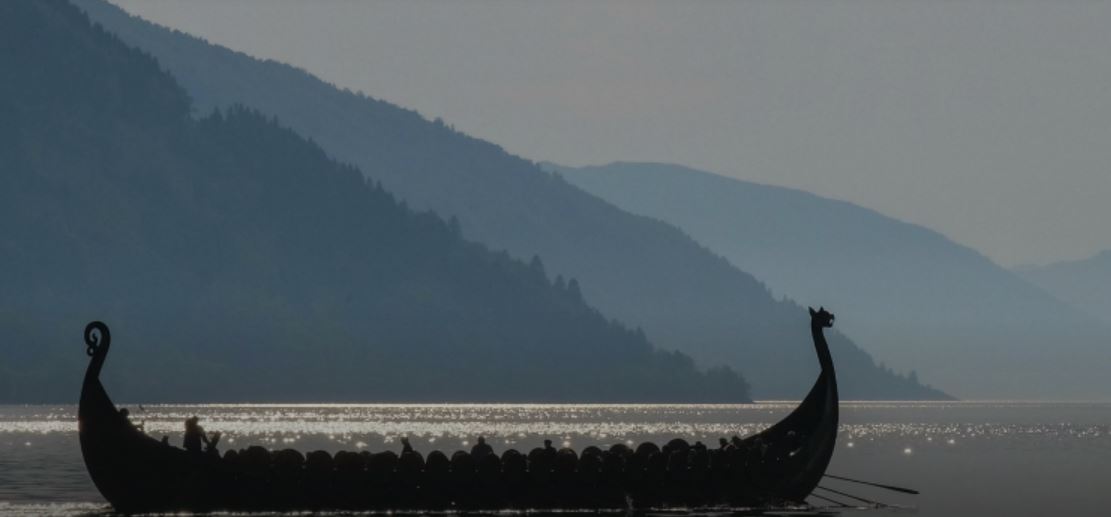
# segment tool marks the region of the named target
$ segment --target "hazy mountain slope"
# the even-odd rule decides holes
[[[567,180],[627,210],[673,223],[699,241],[767,282],[776,293],[803,300],[836,300],[841,329],[899,368],[915,368],[920,377],[964,397],[1111,397],[1111,387],[1091,361],[1106,357],[1111,346],[1106,328],[1029,284],[975,252],[925,228],[891,219],[868,209],[795,190],[750,183],[674,165],[639,163],[615,163],[604,167],[556,168]],[[1062,368],[1072,372],[1067,379],[1060,379]]]
[[[191,119],[189,98],[155,60],[90,24],[80,10],[59,0],[0,2],[0,165],[0,273],[0,322],[6,339],[0,344],[0,402],[73,401],[86,359],[80,334],[86,321],[100,318],[112,325],[115,342],[106,375],[122,400],[266,401],[270,400],[745,401],[745,382],[727,368],[700,374],[687,356],[654,350],[642,334],[608,320],[583,302],[577,283],[549,282],[539,261],[528,265],[459,238],[458,229],[431,214],[414,214],[355,169],[332,161],[319,148],[249,109],[235,108],[200,119]]]
[[[704,364],[728,363],[746,373],[758,396],[801,396],[818,370],[805,324],[805,311],[793,303],[774,301],[761,283],[703,248],[673,227],[619,210],[490,143],[478,140],[391,104],[335,88],[295,68],[273,62],[263,62],[139,20],[101,1],[78,1],[94,18],[129,42],[154,54],[197,101],[202,113],[215,106],[243,103],[273,115],[321,145],[330,155],[355,164],[412,206],[459,218],[464,235],[524,259],[539,253],[551,273],[580,279],[585,298],[604,313],[644,329],[655,344],[688,352]],[[867,398],[937,397],[942,395],[876,367],[869,355],[839,336],[831,346],[843,372],[844,396]],[[837,311],[836,300],[805,300],[831,304]]]
[[[1111,326],[1111,250],[1106,250],[1086,259],[1074,261],[1064,261],[1041,266],[1027,266],[1015,268],[1015,272],[1027,280],[1080,310],[1099,318]]]

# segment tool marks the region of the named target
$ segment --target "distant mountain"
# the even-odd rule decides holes
[[[701,246],[672,226],[622,211],[490,143],[466,136],[439,121],[429,122],[416,113],[363,95],[338,89],[296,68],[270,61],[261,61],[143,21],[99,0],[76,1],[95,20],[126,41],[153,54],[181,83],[194,99],[199,113],[240,103],[278,117],[285,124],[318,143],[330,155],[355,165],[413,207],[458,219],[464,235],[525,260],[535,255],[542,257],[550,275],[578,279],[585,300],[606,314],[643,329],[655,344],[689,353],[703,365],[730,364],[745,373],[758,397],[796,397],[808,390],[818,369],[805,325],[806,311],[792,302],[774,300],[762,283]],[[869,355],[838,334],[830,343],[842,374],[842,395],[848,398],[943,398],[944,394],[877,366]],[[837,312],[839,299],[804,299],[808,303],[829,305]]]
[[[1099,318],[1111,326],[1111,250],[1105,250],[1089,258],[1075,261],[1063,261],[1041,266],[1026,266],[1015,268],[1015,272],[1027,280],[1080,310]]]
[[[413,213],[354,168],[334,162],[307,140],[246,108],[231,108],[194,120],[187,95],[155,60],[91,24],[81,11],[63,1],[0,1],[0,268],[4,288],[0,292],[0,402],[75,401],[86,361],[81,335],[86,321],[100,318],[111,324],[115,341],[105,376],[124,400],[248,401],[747,401],[744,379],[725,367],[699,373],[689,356],[654,349],[642,334],[607,319],[583,302],[577,281],[549,281],[539,258],[528,265],[461,239],[457,226],[429,214]]]
[[[776,294],[802,300],[827,300],[836,305],[839,327],[867,348],[900,368],[915,368],[920,378],[942,385],[959,396],[983,398],[1111,398],[1111,383],[1106,382],[1111,346],[1108,327],[1064,304],[977,253],[921,226],[905,223],[849,203],[827,199],[801,191],[746,182],[674,165],[645,163],[616,163],[604,166],[575,169],[550,166],[570,182],[629,211],[669,222],[766,282]]]

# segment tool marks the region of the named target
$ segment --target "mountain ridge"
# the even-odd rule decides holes
[[[1031,265],[1019,266],[1012,269],[1015,273],[1076,308],[1111,325],[1111,293],[1111,264],[1111,250],[1102,250],[1087,258],[1082,259],[1061,261],[1043,265]]]
[[[458,220],[464,236],[524,260],[539,254],[551,275],[578,278],[587,301],[605,314],[642,329],[657,346],[688,352],[703,366],[726,363],[745,373],[759,397],[794,397],[803,395],[818,370],[810,356],[808,332],[793,323],[806,312],[796,304],[774,300],[760,281],[728,263],[671,226],[625,212],[540,169],[533,162],[508,154],[501,147],[466,135],[437,120],[427,122],[419,114],[367,96],[337,89],[298,69],[271,61],[264,62],[140,20],[105,2],[82,0],[74,2],[126,41],[155,55],[196,100],[200,110],[241,103],[275,116],[323,147],[331,156],[357,166],[415,209],[428,210]],[[878,367],[869,355],[838,333],[830,341],[844,374],[843,393],[846,397],[875,398],[945,397],[940,393]]]
[[[937,231],[888,217],[868,208],[799,190],[758,184],[677,165],[653,163],[619,162],[601,166],[573,167],[546,166],[569,181],[629,211],[667,221],[683,229],[700,242],[762,278],[775,293],[797,299],[839,299],[840,325],[846,332],[899,367],[917,370],[918,377],[945,386],[959,396],[980,398],[1109,396],[1098,372],[1087,363],[1107,357],[1109,329],[1095,319],[1077,311],[997,265],[973,249],[953,242]],[[1048,383],[1053,366],[1073,370],[1072,383]],[[1070,361],[1043,345],[1053,341],[1088,360]]]
[[[699,370],[687,355],[655,349],[643,334],[603,316],[583,300],[577,281],[551,282],[540,259],[527,264],[463,239],[457,226],[429,213],[415,213],[353,166],[335,162],[319,146],[257,111],[239,105],[194,118],[187,94],[154,58],[91,23],[82,11],[61,0],[0,2],[0,110],[5,116],[0,140],[0,266],[6,288],[0,292],[0,324],[6,332],[0,347],[0,400],[19,403],[73,401],[87,360],[80,336],[86,322],[100,319],[111,325],[115,343],[103,378],[120,398],[141,401],[263,401],[742,402],[750,400],[745,380],[727,367]]]

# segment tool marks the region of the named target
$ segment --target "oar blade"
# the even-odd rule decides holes
[[[920,495],[919,491],[913,489],[865,481],[826,473],[824,476],[834,479],[866,485],[912,495]]]

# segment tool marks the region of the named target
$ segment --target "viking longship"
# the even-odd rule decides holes
[[[115,406],[99,379],[111,342],[108,326],[98,321],[88,324],[84,336],[90,361],[83,384],[78,415],[81,450],[90,477],[102,495],[117,512],[354,510],[475,511],[513,509],[761,508],[803,504],[825,472],[834,449],[838,420],[838,393],[834,367],[823,332],[835,319],[829,312],[811,310],[811,329],[821,371],[805,399],[783,420],[756,434],[709,448],[677,438],[661,447],[647,442],[638,446],[586,447],[580,455],[571,449],[537,448],[526,455],[511,449],[501,455],[430,452],[426,457],[408,447],[403,452],[310,452],[306,456],[295,450],[270,451],[257,445],[238,451],[186,451],[149,436],[132,424],[126,413]]]

